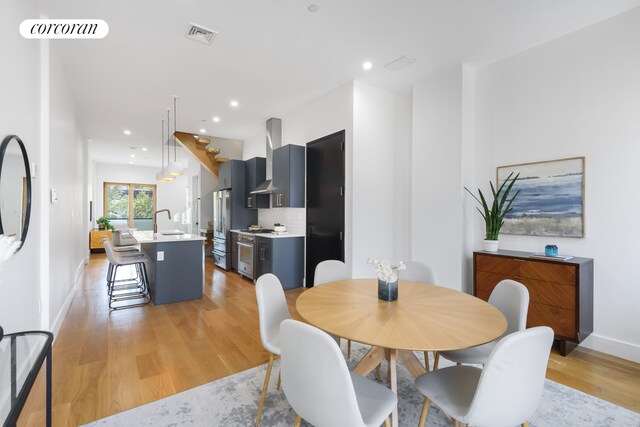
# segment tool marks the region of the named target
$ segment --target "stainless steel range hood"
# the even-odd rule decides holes
[[[282,128],[281,119],[275,118],[270,118],[266,123],[266,178],[265,182],[259,185],[255,190],[251,191],[251,194],[268,194],[273,192],[272,181],[272,168],[273,150],[282,147]]]

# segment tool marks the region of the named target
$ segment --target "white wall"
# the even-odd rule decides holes
[[[266,123],[261,130],[249,138],[243,141],[243,145],[242,160],[248,160],[255,157],[266,157]]]
[[[200,228],[204,229],[208,228],[208,222],[213,220],[213,192],[218,183],[218,178],[209,172],[208,170],[201,166],[200,169],[200,175],[201,179],[200,184],[200,222],[201,220]]]
[[[63,66],[58,58],[55,46],[51,46],[50,68],[49,168],[49,186],[56,189],[58,200],[57,204],[49,204],[49,298],[49,324],[56,329],[61,324],[69,304],[72,291],[84,263],[84,242],[88,239],[83,226],[85,206],[83,141],[77,126],[74,103],[67,81]]]
[[[395,95],[394,122],[394,138],[392,147],[394,163],[394,191],[393,228],[395,236],[394,243],[394,260],[412,260],[412,154],[413,132],[413,99],[412,92],[401,95]]]
[[[25,19],[37,17],[38,13],[35,2],[3,2],[0,18],[0,50],[5,58],[11,58],[10,65],[4,62],[0,70],[0,91],[2,98],[0,105],[0,138],[10,134],[18,134],[25,144],[31,162],[40,162],[39,103],[40,50],[38,41],[22,39],[17,30],[18,23]],[[41,326],[39,309],[40,291],[40,273],[37,267],[40,263],[40,224],[43,208],[39,201],[42,192],[37,178],[31,182],[33,186],[31,221],[27,238],[21,250],[12,258],[0,266],[0,324],[8,332],[30,329],[37,329]]]
[[[103,163],[95,163],[94,190],[94,220],[104,215],[103,188],[105,182],[146,184],[157,185],[156,209],[167,209],[171,211],[172,218],[169,220],[166,213],[158,214],[158,230],[179,229],[188,232],[191,221],[187,199],[187,190],[191,182],[191,177],[200,173],[200,164],[194,159],[190,159],[187,163],[187,169],[186,173],[170,182],[157,182],[155,178],[158,168],[135,165],[123,165]]]
[[[412,260],[427,262],[436,270],[439,284],[457,290],[463,290],[461,255],[463,251],[462,216],[462,70],[461,66],[439,73],[414,86],[413,103],[412,198]]]
[[[400,248],[398,241],[401,237],[397,232],[398,215],[404,208],[397,203],[396,196],[403,188],[397,185],[395,156],[398,149],[395,139],[396,96],[391,93],[357,81],[354,84],[354,97],[353,116],[354,120],[353,139],[353,162],[352,167],[353,183],[351,196],[353,207],[353,277],[372,277],[372,267],[366,264],[368,257],[376,257],[397,261]]]
[[[597,349],[640,361],[640,271],[635,265],[638,261],[637,241],[640,237],[640,223],[634,218],[640,209],[636,174],[640,157],[640,8],[631,11],[483,68],[477,74],[477,152],[484,154],[478,158],[476,181],[482,185],[495,177],[495,166],[578,156],[586,156],[585,211],[585,239],[545,237],[501,236],[501,245],[506,248],[540,252],[547,243],[556,243],[562,253],[594,258],[595,265],[594,316],[594,337],[589,344]],[[475,231],[476,248],[482,238],[480,231]]]

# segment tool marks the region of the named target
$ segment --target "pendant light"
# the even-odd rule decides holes
[[[165,141],[163,133],[163,147],[166,140],[167,146],[167,165],[163,167],[161,172],[163,180],[166,182],[172,181],[175,177],[169,173],[170,153],[169,141],[170,129],[170,110],[171,109],[167,108],[167,138]]]
[[[164,133],[164,120],[162,120],[161,123],[161,133],[162,131],[161,138],[162,158],[161,169],[156,175],[156,180],[159,182],[167,182],[171,180],[172,179],[167,179],[164,175],[164,140],[165,142]]]
[[[180,176],[184,173],[185,167],[181,163],[177,161],[177,144],[175,136],[173,137],[174,149],[174,161],[168,164],[167,169],[168,174],[174,177]],[[174,96],[174,134],[177,130],[177,98],[178,97]],[[169,133],[168,137],[171,138],[171,134]]]

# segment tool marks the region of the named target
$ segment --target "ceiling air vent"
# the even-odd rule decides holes
[[[404,55],[400,57],[385,65],[385,69],[386,68],[393,71],[397,71],[406,67],[413,64],[416,60],[416,59],[410,56]]]
[[[202,26],[191,23],[187,36],[187,38],[206,44],[211,44],[214,38],[217,36],[218,32],[202,27]]]

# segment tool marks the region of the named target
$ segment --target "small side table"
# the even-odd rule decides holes
[[[39,372],[46,358],[46,426],[51,427],[52,381],[52,348],[53,334],[46,331],[27,331],[5,335],[0,342],[0,421],[4,427],[15,426]]]

